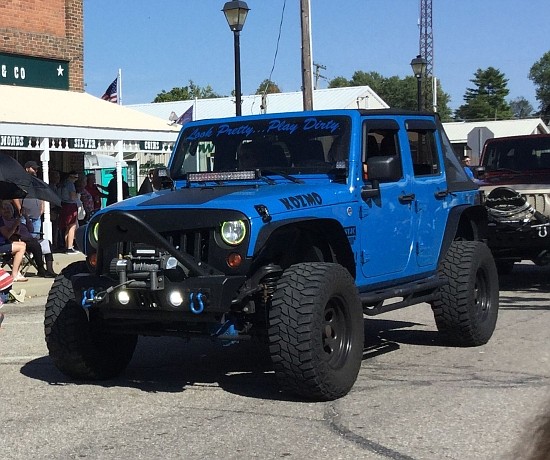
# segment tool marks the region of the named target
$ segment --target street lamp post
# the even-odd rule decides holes
[[[236,114],[237,116],[241,116],[241,83],[240,60],[240,32],[244,25],[249,9],[245,1],[227,1],[222,9],[230,28],[234,32],[235,79]]]
[[[417,110],[420,111],[422,110],[422,79],[426,69],[427,63],[426,59],[422,58],[421,55],[417,55],[416,58],[412,59],[410,64],[412,68],[414,74],[417,80]]]

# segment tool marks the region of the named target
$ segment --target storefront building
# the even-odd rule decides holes
[[[40,177],[49,182],[49,172],[55,170],[63,174],[73,170],[83,172],[94,171],[99,183],[108,179],[107,172],[116,171],[119,186],[118,195],[122,200],[121,177],[125,179],[133,190],[139,189],[140,171],[149,164],[166,164],[180,127],[175,127],[162,120],[83,93],[83,0],[20,0],[16,2],[1,2],[0,12],[0,153],[11,155],[22,164],[30,160],[38,161],[41,166]],[[49,206],[46,206],[43,229],[46,236],[50,236]]]

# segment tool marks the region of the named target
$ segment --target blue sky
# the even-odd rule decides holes
[[[200,86],[210,85],[218,94],[229,95],[234,87],[233,36],[221,11],[225,0],[84,0],[84,68],[86,92],[100,97],[121,68],[123,79],[123,104],[149,103],[160,91],[187,85],[190,79]],[[433,0],[434,74],[440,80],[443,90],[451,96],[450,107],[455,109],[462,104],[464,93],[477,69],[494,66],[508,77],[509,99],[524,96],[537,109],[534,86],[528,78],[529,68],[549,50],[548,29],[550,10],[547,0],[463,0],[459,1]],[[403,77],[411,74],[410,61],[419,51],[419,0],[311,0],[312,53],[314,61],[328,67],[321,73],[330,79],[338,76],[351,77],[355,70],[376,71],[386,77],[396,75]],[[242,94],[253,94],[264,79],[268,78],[273,64],[284,0],[246,0],[251,10],[241,35]],[[286,0],[279,51],[271,79],[284,91],[299,91],[301,86],[300,56],[300,0]],[[326,81],[320,81],[319,88],[326,88]]]

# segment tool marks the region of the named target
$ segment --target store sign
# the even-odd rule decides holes
[[[66,61],[39,58],[0,53],[0,84],[31,87],[68,90],[69,86],[69,63]]]
[[[21,148],[29,146],[30,138],[25,136],[5,135],[0,135],[0,147]]]
[[[168,150],[168,146],[164,142],[158,141],[140,141],[140,150],[151,151],[166,151]]]
[[[98,148],[98,142],[96,139],[76,138],[70,138],[69,141],[69,148],[73,149],[88,150],[94,150]]]

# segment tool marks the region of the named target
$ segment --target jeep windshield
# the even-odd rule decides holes
[[[550,169],[550,136],[525,136],[527,137],[509,138],[489,141],[486,146],[482,164],[488,172],[492,171],[517,172],[544,170]]]
[[[301,175],[327,173],[333,170],[337,163],[348,159],[350,139],[350,118],[343,116],[290,117],[245,119],[227,122],[194,123],[184,127],[170,165],[170,173],[173,180],[186,179],[189,173],[202,172],[228,172],[257,170],[263,175],[280,175],[287,178]]]

